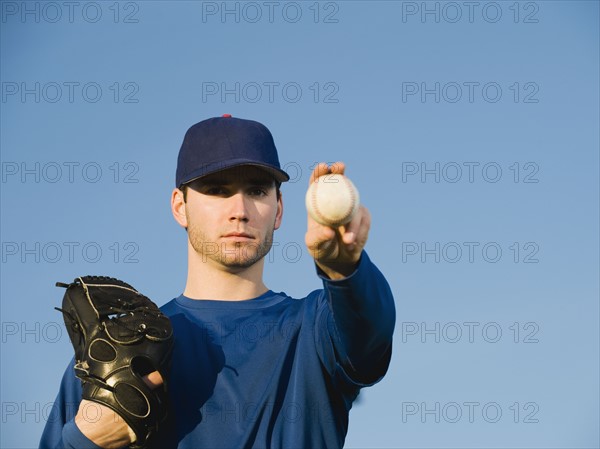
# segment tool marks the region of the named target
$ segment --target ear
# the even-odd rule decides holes
[[[283,214],[283,205],[282,194],[280,190],[280,195],[277,201],[277,209],[274,229],[277,230],[281,226]]]
[[[183,195],[182,191],[176,188],[172,191],[171,202],[171,208],[174,218],[181,227],[187,228],[188,224],[186,214],[186,206]]]

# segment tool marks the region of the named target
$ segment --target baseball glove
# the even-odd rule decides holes
[[[167,380],[173,343],[172,327],[169,320],[152,301],[124,282],[113,278],[101,276],[86,276],[77,278],[70,284],[56,283],[66,289],[61,308],[55,308],[62,312],[70,339],[75,351],[75,374],[82,382],[83,398],[109,407],[121,416],[134,431],[137,438],[130,448],[145,448],[167,415]],[[141,377],[153,371],[159,371],[165,383],[154,389],[149,388]]]

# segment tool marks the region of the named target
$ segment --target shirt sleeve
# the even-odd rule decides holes
[[[80,380],[75,377],[73,368],[74,360],[71,360],[63,376],[58,394],[50,413],[40,440],[39,449],[102,449],[82,434],[74,421],[81,399],[82,392]]]
[[[366,252],[362,252],[356,271],[344,279],[332,280],[317,266],[317,273],[322,278],[326,303],[324,310],[327,316],[326,325],[337,366],[341,368],[345,377],[358,386],[368,386],[377,382],[386,374],[391,357],[392,340],[395,323],[395,308],[394,299],[389,285],[383,275],[371,261]]]

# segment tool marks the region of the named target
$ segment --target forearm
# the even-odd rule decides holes
[[[334,280],[322,276],[333,318],[333,329],[331,329],[335,348],[342,365],[356,373],[360,378],[375,365],[382,363],[387,366],[395,322],[395,307],[393,297],[389,285],[381,273],[372,263],[364,251],[356,270],[347,277],[342,279]]]

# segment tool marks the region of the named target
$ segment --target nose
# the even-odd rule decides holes
[[[248,209],[245,196],[242,192],[238,192],[230,197],[228,203],[230,217],[229,220],[231,221],[235,221],[237,220],[247,222],[249,218],[248,215]]]

